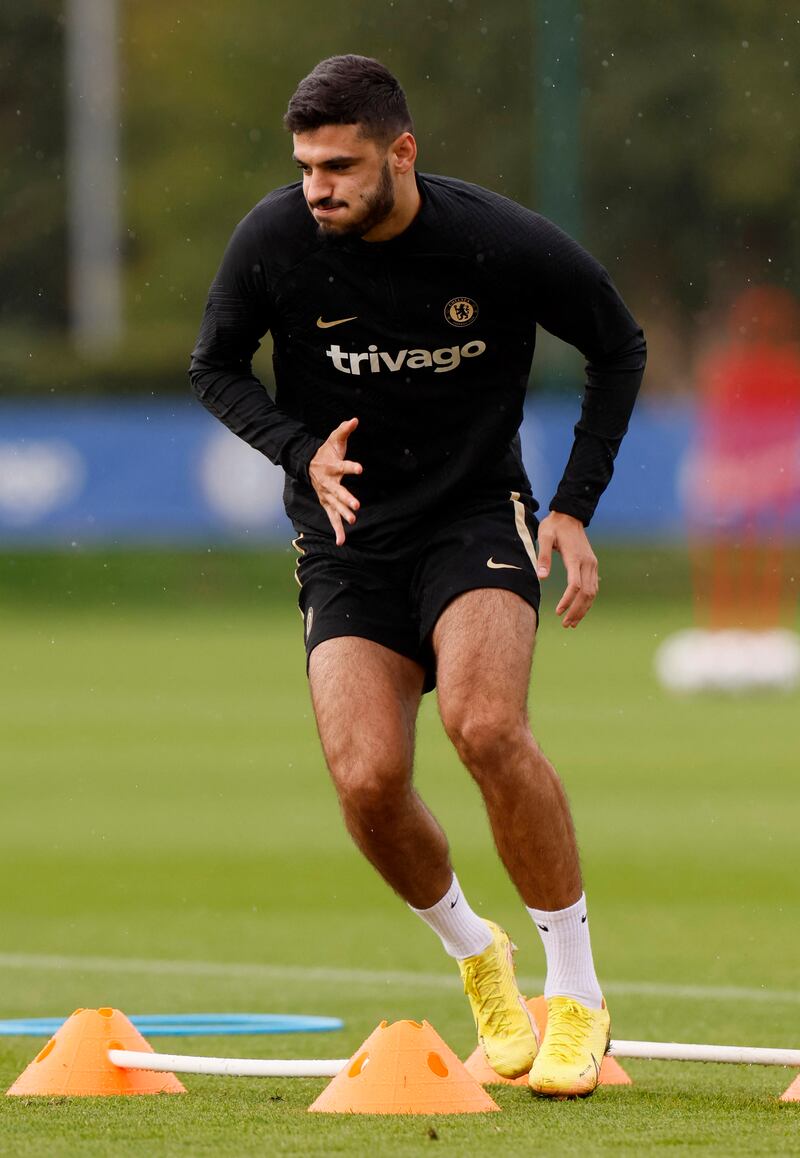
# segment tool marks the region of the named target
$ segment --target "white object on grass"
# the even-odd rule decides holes
[[[611,1041],[608,1052],[611,1056],[636,1059],[707,1062],[754,1065],[771,1065],[800,1068],[800,1049],[790,1049],[663,1042],[623,1041]]]
[[[740,629],[712,630],[695,629],[681,631],[667,638],[658,648],[655,658],[656,673],[662,685],[672,691],[684,693],[710,692],[743,693],[761,690],[789,691],[800,682],[800,636],[786,629],[776,628],[762,631]]]
[[[166,1072],[228,1076],[277,1077],[334,1077],[347,1065],[350,1059],[281,1060],[277,1059],[244,1059],[189,1056],[113,1049],[109,1051],[109,1061],[122,1068]],[[800,1049],[790,1049],[661,1042],[627,1041],[611,1041],[608,1052],[612,1057],[657,1060],[706,1062],[753,1065],[774,1065],[800,1069]]]
[[[273,1059],[245,1059],[214,1057],[203,1057],[112,1049],[108,1051],[110,1062],[122,1068],[166,1072],[231,1076],[276,1077],[334,1077],[348,1063],[349,1059],[310,1060],[304,1059],[279,1060]]]

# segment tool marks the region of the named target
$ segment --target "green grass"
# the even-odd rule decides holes
[[[471,1022],[451,966],[426,928],[414,920],[351,849],[319,754],[305,683],[300,618],[294,610],[290,559],[252,556],[37,556],[0,559],[0,615],[1,1017],[65,1015],[78,1006],[116,1005],[129,1013],[229,1010],[320,1013],[344,1017],[345,1031],[321,1036],[155,1039],[159,1048],[247,1056],[347,1056],[383,1018],[427,1018],[462,1057],[474,1047]],[[578,632],[563,632],[546,609],[530,695],[534,729],[568,784],[581,839],[596,958],[608,990],[616,1037],[798,1046],[800,1019],[796,780],[798,697],[677,700],[662,694],[651,673],[657,640],[689,621],[689,597],[669,597],[665,555],[617,552],[608,561],[603,600]],[[502,1114],[435,1118],[325,1117],[304,1113],[324,1081],[187,1078],[188,1097],[96,1100],[0,1099],[0,1154],[160,1155],[251,1154],[564,1154],[800,1154],[800,1107],[776,1101],[794,1075],[784,1070],[630,1062],[633,1088],[600,1090],[588,1103],[533,1103],[522,1089],[498,1089]],[[418,781],[447,830],[459,874],[476,908],[506,923],[520,946],[517,965],[532,992],[541,982],[539,941],[496,860],[476,793],[444,740],[429,696],[420,723]],[[9,1086],[42,1044],[33,1038],[0,1038],[0,1086]]]

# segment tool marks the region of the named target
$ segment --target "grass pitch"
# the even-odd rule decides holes
[[[2,665],[0,669],[1,1017],[65,1015],[78,1006],[116,1005],[127,1012],[284,1011],[342,1016],[346,1030],[328,1035],[153,1040],[157,1049],[247,1056],[348,1056],[383,1018],[427,1018],[462,1058],[472,1050],[474,1030],[453,969],[428,929],[411,917],[349,845],[319,753],[305,684],[303,652],[288,555],[232,557],[4,558],[0,563]],[[800,905],[796,878],[798,697],[679,700],[664,695],[652,676],[652,653],[660,638],[689,622],[689,595],[670,599],[663,557],[606,551],[602,600],[577,632],[563,632],[552,613],[558,579],[547,595],[531,693],[533,728],[567,783],[581,839],[596,957],[612,1011],[614,1037],[797,1047],[800,1042]],[[534,1103],[523,1089],[494,1088],[503,1113],[483,1116],[370,1118],[306,1115],[324,1081],[187,1078],[188,1097],[112,1099],[0,1099],[0,1153],[84,1155],[418,1154],[430,1150],[454,1154],[800,1154],[800,1107],[776,1102],[793,1075],[776,1069],[628,1062],[633,1088],[602,1089],[586,1103]],[[537,936],[497,862],[476,792],[441,734],[434,698],[426,697],[419,726],[418,782],[448,831],[459,875],[476,909],[506,924],[520,947],[517,967],[530,993],[541,988],[542,956]],[[0,1038],[0,1084],[6,1089],[43,1044],[33,1038]]]

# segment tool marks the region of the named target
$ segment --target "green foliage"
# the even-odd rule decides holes
[[[0,11],[0,247],[0,328],[32,323],[43,328],[64,326],[66,317],[65,216],[65,152],[63,104],[63,31],[58,0],[40,0],[36,3],[4,5]]]
[[[422,169],[456,174],[533,205],[541,174],[536,110],[546,106],[534,50],[547,7],[543,0],[511,0],[490,10],[475,0],[387,0],[330,0],[322,12],[314,0],[237,0],[229,5],[200,0],[191,7],[165,0],[121,2],[120,54],[123,82],[126,339],[116,354],[93,362],[80,360],[66,342],[65,196],[62,62],[63,36],[59,4],[44,0],[0,16],[0,83],[4,96],[0,140],[4,224],[0,281],[0,387],[17,391],[180,390],[210,281],[234,224],[271,188],[296,179],[280,117],[297,80],[321,57],[348,50],[381,57],[398,73],[407,90],[418,129]],[[798,25],[791,8],[765,14],[759,0],[707,0],[689,5],[583,0],[574,27],[582,62],[580,141],[584,242],[604,261],[642,319],[679,328],[691,344],[695,314],[756,279],[799,287],[796,194],[800,176],[798,140]]]
[[[584,5],[585,133],[589,230],[600,250],[622,260],[641,289],[657,287],[689,312],[713,299],[741,290],[748,280],[776,282],[799,288],[796,194],[800,173],[798,82],[800,40],[796,15],[790,9],[775,11],[767,21],[755,0],[709,0],[686,6],[648,4],[633,9],[622,0],[590,0]]]

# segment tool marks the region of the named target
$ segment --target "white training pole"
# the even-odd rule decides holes
[[[272,1059],[244,1059],[189,1056],[121,1050],[109,1050],[109,1061],[122,1068],[167,1072],[229,1076],[277,1077],[335,1077],[348,1063],[349,1059],[282,1060]],[[772,1065],[800,1069],[800,1050],[692,1044],[631,1041],[612,1041],[608,1051],[612,1057],[657,1060],[708,1062],[754,1065]]]
[[[200,1057],[113,1049],[108,1051],[109,1061],[122,1068],[166,1072],[228,1076],[277,1077],[334,1077],[348,1063],[349,1059],[311,1060],[244,1059],[211,1057]]]
[[[627,1058],[657,1060],[710,1062],[755,1065],[771,1065],[800,1068],[800,1050],[711,1045],[705,1044],[667,1043],[632,1041],[612,1041],[608,1051],[611,1056]]]

